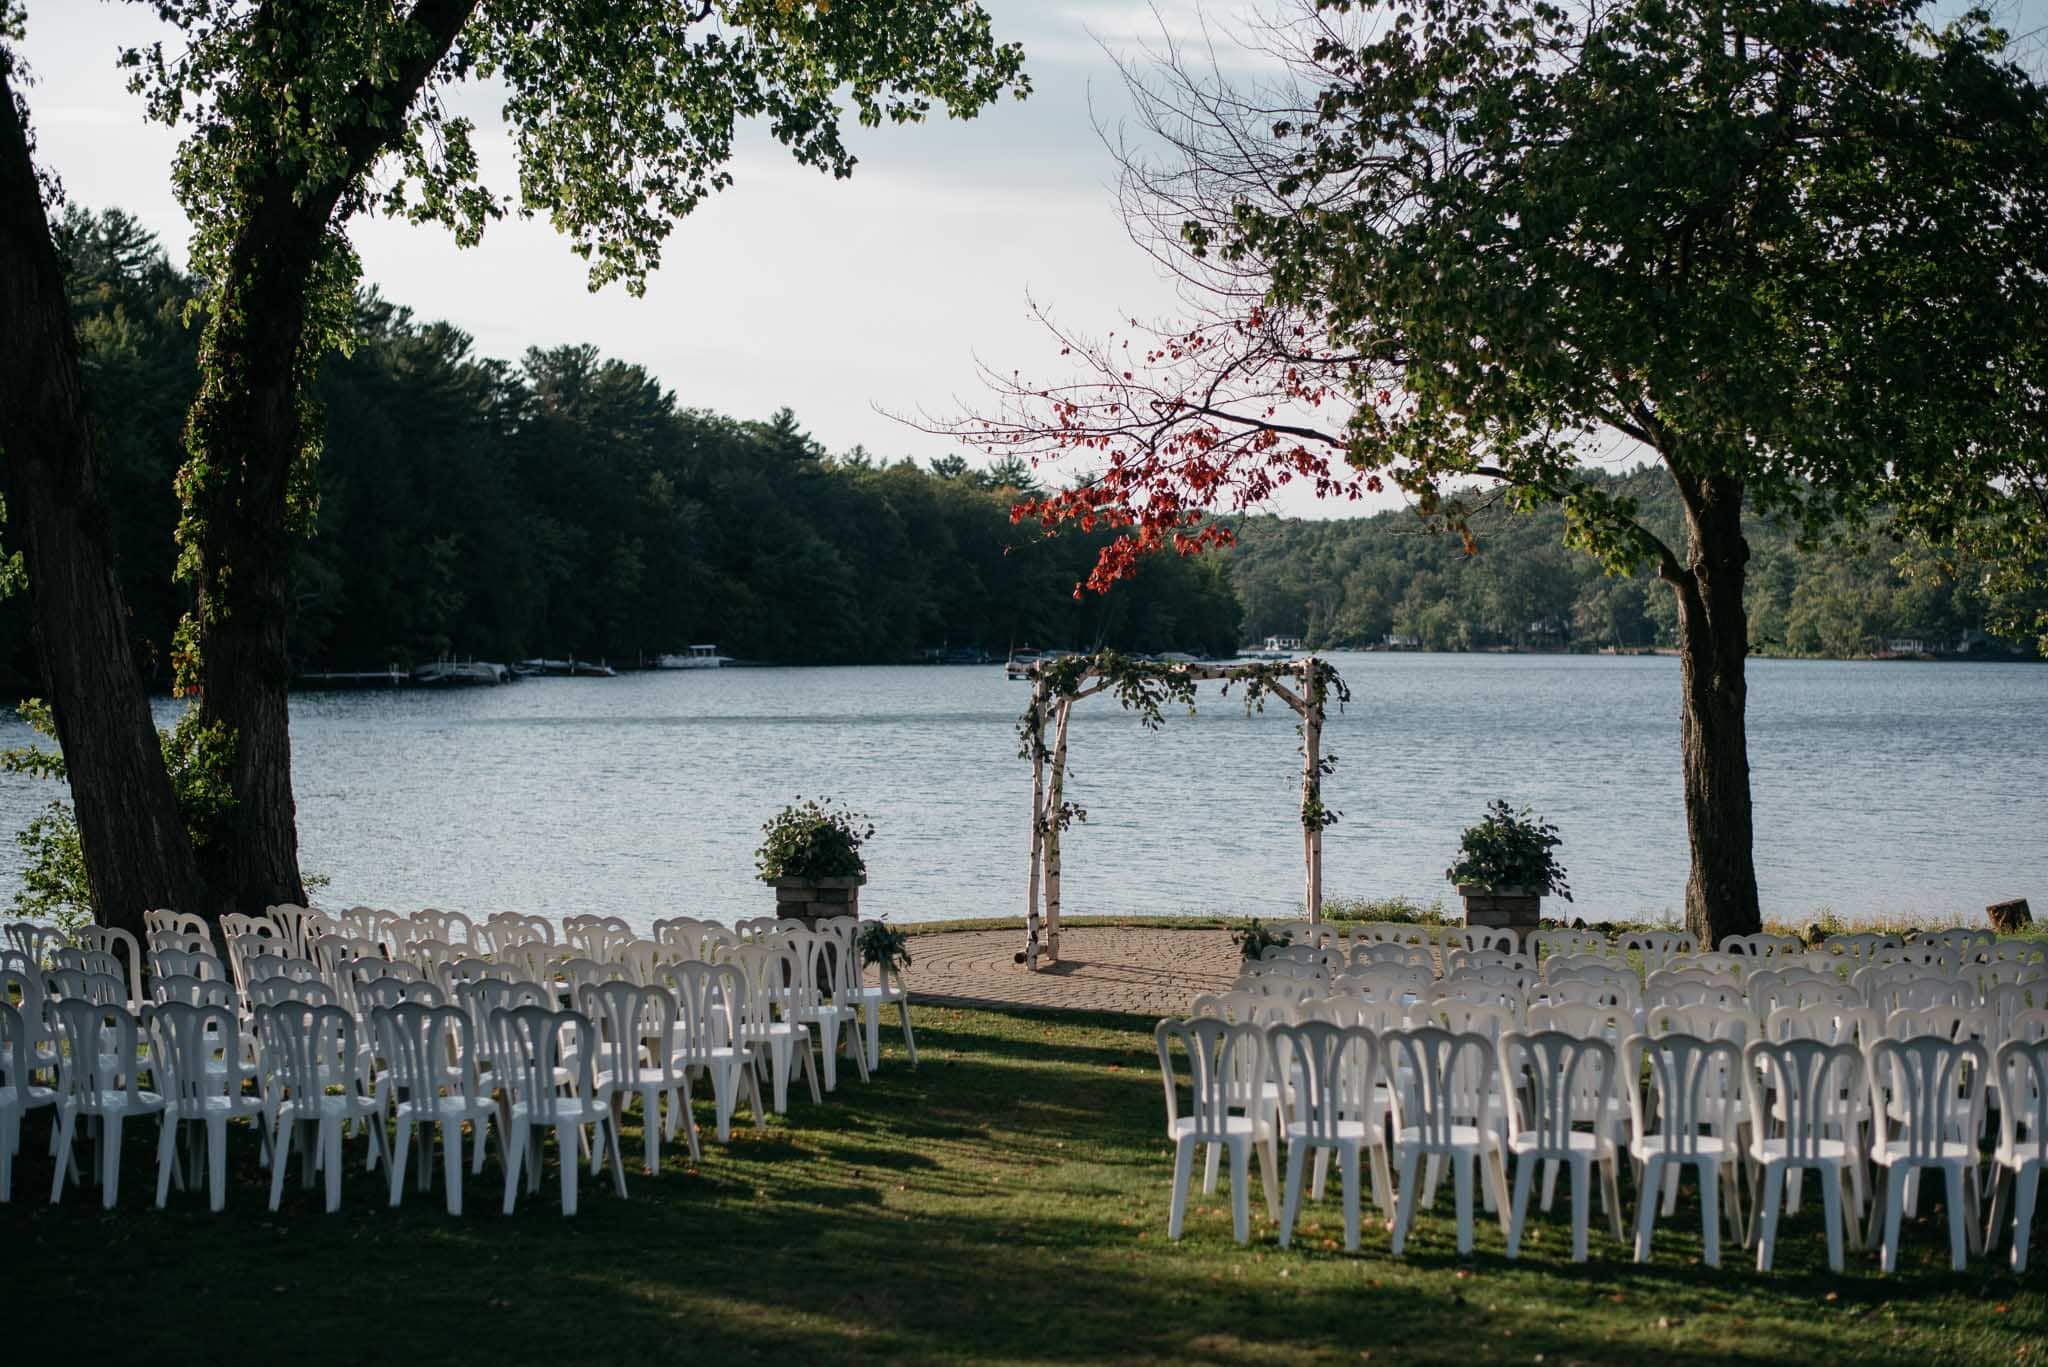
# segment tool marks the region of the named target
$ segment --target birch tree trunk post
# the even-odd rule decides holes
[[[1306,916],[1311,925],[1320,923],[1322,904],[1322,856],[1323,804],[1320,793],[1320,745],[1324,714],[1321,688],[1316,673],[1315,661],[1311,656],[1303,690],[1303,752],[1304,758],[1302,815],[1306,858]]]
[[[1030,854],[1027,899],[1027,942],[1017,960],[1035,971],[1040,943],[1039,903],[1045,828],[1045,770],[1046,750],[1044,744],[1045,695],[1042,684],[1035,684],[1029,716],[1027,740],[1033,763],[1029,850]]]
[[[1075,698],[1063,698],[1058,706],[1045,821],[1044,852],[1044,894],[1047,955],[1054,961],[1059,960],[1059,920],[1061,904],[1062,880],[1060,843],[1064,812],[1064,774],[1067,752],[1069,721]]]

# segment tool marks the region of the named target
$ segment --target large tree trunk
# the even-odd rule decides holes
[[[291,210],[289,189],[279,184],[266,212],[262,201],[235,245],[201,349],[202,388],[189,417],[188,442],[196,461],[187,471],[188,533],[197,551],[198,694],[202,723],[221,725],[235,739],[230,781],[236,801],[230,824],[208,853],[206,875],[228,906],[253,915],[276,903],[305,903],[298,859],[288,717],[288,580],[293,538],[293,495],[305,458],[305,410],[314,357],[306,335],[308,291],[321,248],[322,222]]]
[[[1683,702],[1681,719],[1685,802],[1692,863],[1686,893],[1686,925],[1706,949],[1733,935],[1754,933],[1762,929],[1753,856],[1752,808],[1746,747],[1746,682],[1747,631],[1744,586],[1749,549],[1741,528],[1743,492],[1740,482],[1728,478],[1680,479],[1687,515],[1687,565],[1672,580],[1677,596]]]
[[[96,917],[141,936],[143,912],[164,906],[199,913],[207,908],[190,839],[182,822],[127,632],[127,612],[118,590],[108,521],[98,496],[94,437],[85,411],[76,335],[15,95],[0,72],[0,455],[4,455],[12,525],[28,574],[36,652],[67,766]]]

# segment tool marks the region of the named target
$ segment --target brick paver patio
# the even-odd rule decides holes
[[[1035,974],[1011,959],[1025,942],[1022,930],[948,932],[914,937],[910,946],[915,960],[904,976],[916,1001],[960,1005],[1122,1012],[1153,1016],[1184,1013],[1197,993],[1226,990],[1237,973],[1239,957],[1226,930],[1141,927],[1062,929],[1062,961],[1046,964]]]

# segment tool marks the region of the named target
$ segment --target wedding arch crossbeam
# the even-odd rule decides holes
[[[1148,661],[1108,651],[1043,659],[1025,673],[1033,687],[1031,702],[1019,723],[1020,755],[1033,763],[1026,943],[1014,958],[1035,971],[1042,959],[1058,961],[1062,896],[1061,839],[1066,828],[1085,813],[1065,796],[1070,717],[1076,704],[1099,694],[1111,694],[1149,730],[1161,727],[1168,704],[1182,704],[1192,713],[1198,685],[1206,681],[1222,681],[1225,693],[1240,688],[1247,711],[1261,709],[1268,698],[1278,699],[1297,714],[1302,764],[1300,810],[1307,918],[1321,920],[1323,832],[1338,816],[1323,802],[1322,781],[1332,772],[1336,757],[1322,752],[1322,735],[1329,701],[1348,702],[1350,691],[1332,664],[1313,655],[1288,660],[1219,664]]]

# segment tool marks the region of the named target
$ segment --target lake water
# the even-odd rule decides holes
[[[295,695],[295,775],[305,868],[332,877],[325,903],[623,915],[635,923],[674,913],[729,919],[769,910],[751,863],[762,821],[795,795],[840,797],[875,818],[863,910],[909,921],[1023,912],[1030,775],[1013,730],[1029,691],[990,666],[648,672],[609,680],[543,679],[495,689]],[[1325,795],[1343,819],[1326,834],[1326,891],[1332,896],[1451,898],[1443,877],[1460,832],[1494,795],[1532,804],[1560,828],[1576,914],[1594,920],[1678,911],[1688,863],[1680,793],[1677,662],[1672,658],[1362,654],[1332,656],[1355,697],[1327,726],[1325,746],[1340,758]],[[1759,873],[1766,914],[1980,913],[1986,902],[2024,895],[2048,911],[2048,668],[2023,664],[1751,662],[1750,737]],[[1301,903],[1296,718],[1281,705],[1254,716],[1210,685],[1193,717],[1175,714],[1155,733],[1102,697],[1075,709],[1070,795],[1090,812],[1065,843],[1067,913],[1285,913]],[[49,784],[0,776],[0,824],[17,830],[53,792]],[[0,895],[18,883],[19,854],[0,846]],[[25,727],[0,723],[0,744],[24,743]]]

